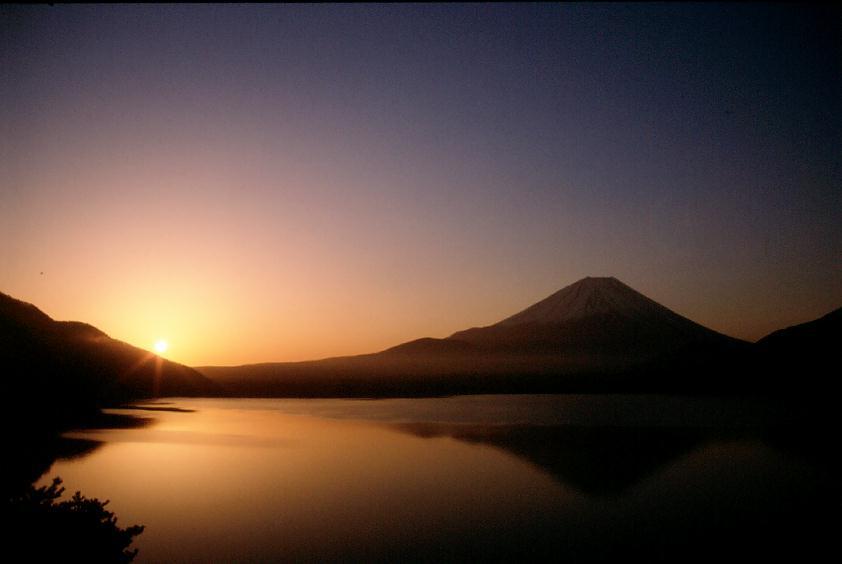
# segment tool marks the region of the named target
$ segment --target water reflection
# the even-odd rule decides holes
[[[8,451],[11,455],[4,460],[4,480],[2,480],[4,499],[28,488],[33,482],[46,473],[57,460],[73,460],[91,454],[105,443],[90,437],[68,437],[56,432],[37,431],[31,433],[24,424],[8,434]],[[140,428],[153,424],[153,419],[122,413],[102,413],[85,421],[84,425],[92,429],[122,429]]]
[[[103,444],[99,441],[84,439],[73,439],[54,435],[42,436],[25,440],[21,437],[13,438],[11,451],[13,455],[8,457],[5,467],[5,478],[2,482],[3,486],[3,500],[19,494],[50,469],[56,460],[60,459],[71,460],[91,453]]]
[[[124,527],[117,523],[118,519],[107,507],[108,501],[89,497],[78,491],[68,493],[62,485],[61,477],[51,475],[46,484],[35,487],[31,483],[44,474],[59,461],[73,462],[84,459],[106,445],[102,442],[87,438],[62,437],[52,425],[36,424],[31,428],[22,426],[9,436],[8,456],[4,459],[3,500],[6,539],[3,555],[29,561],[57,562],[62,561],[108,562],[129,562],[136,556],[138,550],[131,548],[134,537],[143,532],[143,525]],[[119,428],[138,427],[149,424],[151,420],[126,415],[93,413],[76,421],[101,428]]]
[[[699,430],[691,428],[668,428],[556,426],[499,425],[442,424],[438,423],[404,423],[392,425],[395,429],[421,437],[449,437],[470,443],[489,445],[513,454],[545,470],[562,483],[592,495],[617,495],[649,476],[674,459],[689,452],[700,443],[703,437]]]
[[[839,511],[838,474],[812,450],[830,450],[821,429],[773,424],[776,406],[636,397],[630,407],[618,398],[472,397],[428,400],[177,400],[171,410],[126,411],[154,421],[146,427],[77,432],[69,438],[100,441],[101,447],[78,459],[57,461],[48,475],[61,474],[67,485],[113,501],[113,509],[127,522],[142,522],[148,527],[138,540],[141,561],[275,560],[434,561],[490,559],[531,560],[598,560],[637,555],[652,559],[779,555],[807,556],[831,545]],[[812,448],[789,449],[793,441]],[[794,440],[811,433],[812,440]]]

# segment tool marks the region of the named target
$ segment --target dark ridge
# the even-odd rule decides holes
[[[816,320],[776,331],[758,341],[754,346],[752,362],[757,368],[759,385],[774,389],[780,393],[816,393],[835,392],[842,372],[842,308],[833,311]]]
[[[380,354],[406,354],[447,353],[467,353],[476,352],[477,348],[469,343],[456,339],[419,338],[415,340],[395,346],[385,350]]]
[[[192,368],[163,359],[149,352],[111,338],[97,328],[81,322],[56,322],[33,305],[0,293],[0,364],[7,397],[21,399],[10,403],[6,411],[11,420],[26,420],[30,427],[48,430],[75,425],[106,405],[113,405],[136,399],[170,395],[190,396],[215,394],[216,385]]]

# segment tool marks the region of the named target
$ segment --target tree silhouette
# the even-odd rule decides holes
[[[109,502],[86,497],[77,491],[69,500],[57,501],[65,490],[59,477],[55,477],[50,485],[37,488],[31,486],[22,494],[9,498],[6,526],[10,533],[9,537],[12,551],[28,561],[75,561],[96,563],[129,562],[137,555],[138,549],[129,550],[134,537],[143,532],[145,526],[135,525],[123,529],[119,527],[114,513],[104,508]]]

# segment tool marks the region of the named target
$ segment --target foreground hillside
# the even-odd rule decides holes
[[[207,378],[191,368],[161,358],[149,352],[111,338],[100,330],[84,323],[55,321],[36,307],[0,293],[0,363],[6,396],[9,400],[6,410],[21,411],[38,415],[27,418],[34,424],[42,423],[48,426],[108,404],[132,399],[171,395],[203,395],[213,392],[214,386]]]

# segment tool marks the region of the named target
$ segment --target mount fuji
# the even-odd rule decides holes
[[[565,287],[533,305],[490,326],[470,328],[444,338],[422,338],[392,347],[378,353],[305,362],[260,364],[237,367],[203,367],[198,370],[233,392],[254,395],[426,395],[461,393],[591,391],[648,391],[683,388],[688,384],[682,374],[671,373],[711,369],[711,360],[739,353],[750,344],[716,332],[679,315],[612,277],[588,277]]]
[[[571,355],[594,353],[642,359],[694,343],[729,342],[733,339],[704,327],[674,312],[641,294],[613,277],[599,278],[588,277],[564,288],[518,313],[488,327],[474,328],[455,333],[448,339],[462,341],[482,349],[508,352]]]

